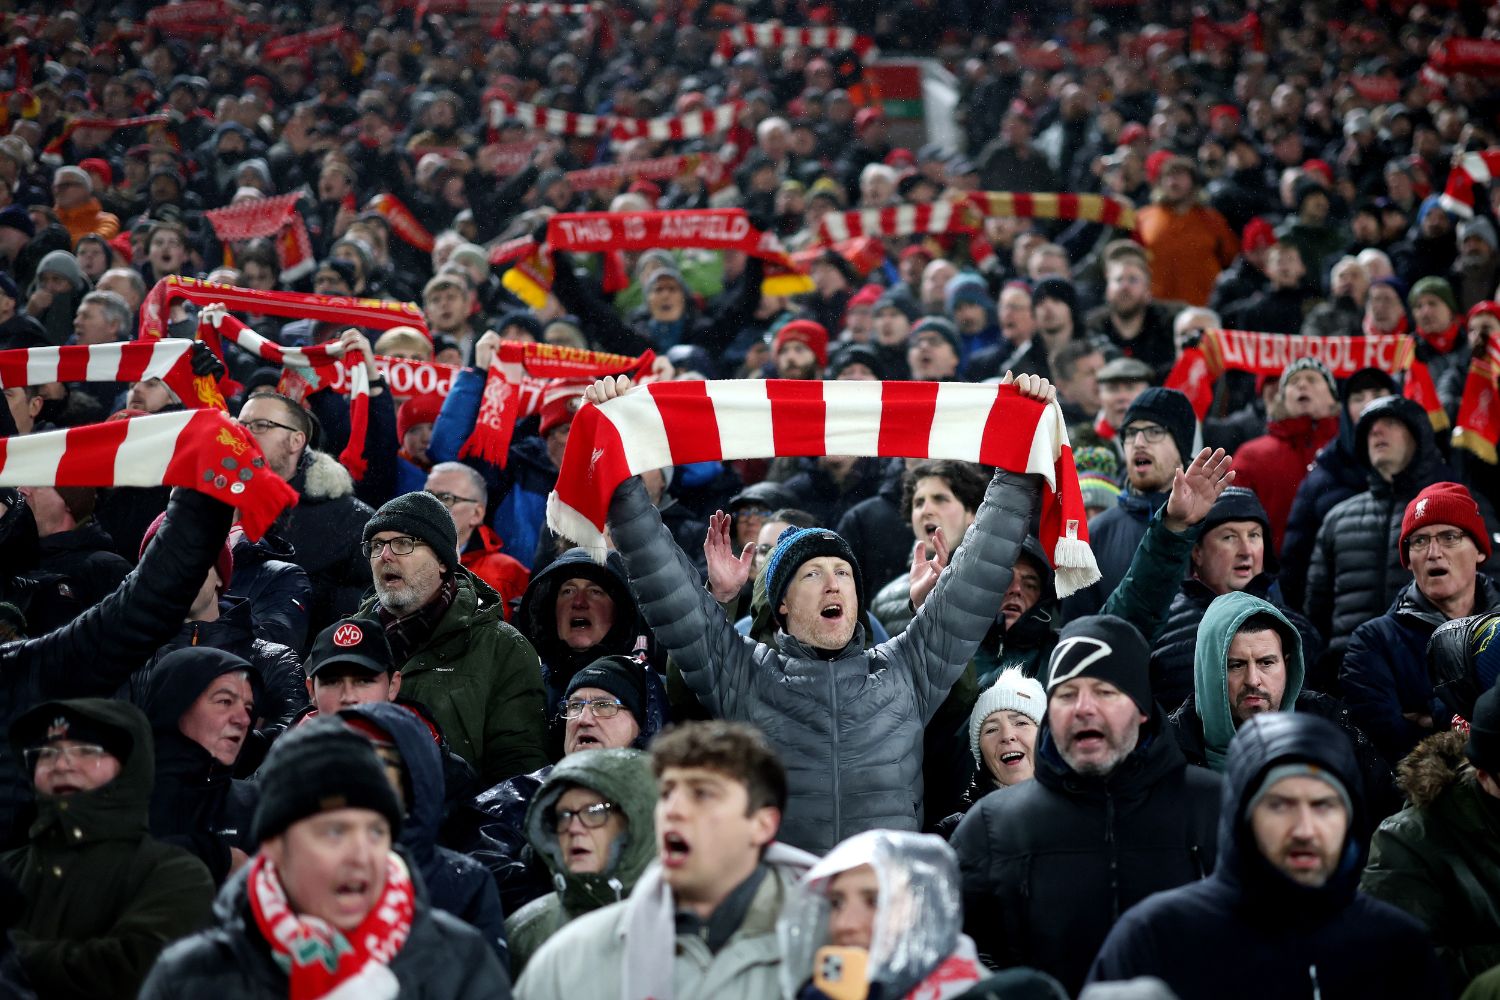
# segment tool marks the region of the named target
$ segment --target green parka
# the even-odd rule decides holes
[[[518,978],[531,957],[559,928],[582,914],[624,899],[655,855],[654,810],[657,788],[647,753],[629,749],[602,749],[577,752],[564,758],[551,771],[527,810],[525,825],[528,841],[550,869],[557,890],[532,901],[507,919],[506,927],[511,956],[513,977]],[[574,874],[567,869],[555,830],[546,821],[561,794],[574,785],[593,790],[621,808],[628,825],[612,849],[607,870],[596,874]]]
[[[29,845],[0,855],[0,867],[17,881],[27,900],[14,934],[22,967],[41,997],[87,1000],[109,996],[134,996],[159,953],[168,944],[209,924],[215,886],[204,864],[184,850],[159,842],[148,835],[149,806],[154,773],[154,753],[149,723],[141,710],[126,702],[102,698],[42,703],[17,720],[10,737],[19,758],[23,740],[61,706],[128,735],[131,747],[116,778],[101,788],[60,797],[37,797],[38,817],[29,830]]]

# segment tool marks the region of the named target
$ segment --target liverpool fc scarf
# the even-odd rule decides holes
[[[221,360],[225,360],[222,338],[231,340],[248,353],[269,363],[291,369],[308,369],[304,377],[321,371],[328,376],[338,368],[343,349],[338,342],[304,347],[283,347],[261,336],[232,315],[216,310],[202,313],[199,328],[199,336]],[[361,480],[366,470],[364,454],[369,418],[369,381],[365,366],[360,362],[348,370],[350,405],[350,432],[347,444],[339,459],[356,481]]]
[[[1452,439],[1453,446],[1468,451],[1490,465],[1497,464],[1497,444],[1500,440],[1500,336],[1486,334],[1481,348],[1475,352],[1469,366]],[[1482,302],[1469,312],[1469,318],[1485,313],[1500,320],[1500,303]]]
[[[506,465],[514,426],[517,421],[537,412],[549,401],[549,393],[561,386],[580,395],[592,380],[612,375],[625,374],[638,381],[650,371],[655,358],[654,352],[648,351],[636,358],[607,353],[553,345],[504,341],[496,352],[488,371],[480,409],[473,432],[460,451],[460,457],[474,456],[502,468]]]
[[[1058,596],[1066,596],[1101,578],[1088,542],[1083,502],[1060,408],[1021,397],[1013,385],[949,383],[764,380],[662,382],[638,388],[600,406],[584,404],[574,419],[556,488],[548,502],[548,525],[604,562],[604,530],[610,502],[619,483],[642,472],[686,463],[780,456],[840,455],[955,459],[1040,475],[1046,480],[1038,538],[1057,571]]]
[[[757,48],[783,50],[787,49],[852,50],[863,59],[875,48],[873,37],[859,34],[854,28],[840,26],[786,27],[777,22],[743,24],[721,31],[716,56],[728,61],[740,49]]]
[[[0,486],[150,487],[168,485],[196,490],[237,508],[245,534],[253,540],[261,538],[282,511],[298,502],[296,492],[268,467],[252,434],[222,411],[205,408],[158,414],[18,437],[0,438]]]
[[[383,330],[398,326],[412,326],[430,337],[421,308],[413,304],[372,299],[304,293],[259,290],[173,275],[160,280],[148,294],[141,308],[137,339],[157,339],[165,336],[171,303],[181,298],[201,306],[216,302],[223,302],[230,310],[255,314],[312,319],[319,322],[338,323]]]
[[[1214,382],[1226,370],[1242,371],[1257,375],[1279,377],[1290,363],[1300,357],[1313,357],[1323,362],[1337,380],[1346,378],[1362,368],[1374,367],[1393,375],[1406,374],[1403,395],[1422,405],[1436,431],[1450,426],[1427,365],[1416,358],[1415,343],[1411,336],[1399,335],[1321,337],[1233,330],[1208,330],[1196,341],[1186,345],[1164,384],[1187,395],[1201,421],[1212,403]]]
[[[158,341],[20,349],[0,352],[0,389],[57,382],[136,382],[156,378],[164,382],[188,409],[210,408],[225,409],[225,404],[212,377],[194,375],[191,365],[192,342],[179,338]]]
[[[278,966],[288,974],[290,1000],[393,1000],[400,994],[399,982],[388,966],[409,939],[415,914],[415,892],[409,870],[396,851],[387,854],[384,892],[357,928],[345,933],[319,918],[293,910],[274,863],[263,853],[257,854],[247,875],[247,895],[255,924]]]
[[[248,201],[204,213],[220,242],[226,244],[261,238],[272,238],[278,254],[281,282],[288,283],[299,280],[314,270],[316,262],[304,219],[296,207],[302,193],[295,192],[277,197]]]
[[[433,236],[404,203],[393,194],[383,193],[374,196],[366,206],[384,217],[398,236],[409,245],[425,254],[430,254],[436,242]]]

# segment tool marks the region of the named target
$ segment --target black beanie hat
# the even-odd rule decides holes
[[[1278,565],[1271,541],[1271,529],[1268,516],[1258,496],[1251,490],[1243,487],[1232,486],[1225,489],[1214,503],[1201,523],[1199,538],[1204,537],[1215,528],[1228,522],[1252,521],[1260,524],[1263,531],[1263,538],[1266,543],[1263,554],[1263,566],[1266,572],[1276,572]]]
[[[859,614],[863,614],[867,607],[858,561],[848,543],[837,533],[825,528],[797,528],[793,526],[783,531],[768,559],[765,571],[765,591],[772,614],[777,623],[784,626],[785,621],[779,609],[793,573],[798,567],[809,559],[826,556],[844,559],[853,568]]]
[[[1397,392],[1396,382],[1392,376],[1381,369],[1367,366],[1352,373],[1345,382],[1340,401],[1346,404],[1355,393],[1376,389],[1380,390],[1380,395],[1390,395]]]
[[[1470,725],[1469,738],[1465,747],[1465,755],[1475,767],[1493,775],[1500,774],[1500,687],[1491,687],[1476,700]]]
[[[329,257],[321,262],[318,266],[318,271],[329,270],[337,274],[342,282],[353,292],[358,289],[358,272],[356,267],[353,263],[341,258]]]
[[[1076,315],[1078,307],[1078,294],[1076,288],[1069,280],[1058,277],[1048,277],[1037,282],[1032,294],[1033,302],[1046,298],[1061,301],[1071,309]]]
[[[1123,441],[1123,429],[1139,418],[1149,420],[1167,429],[1178,449],[1180,462],[1186,467],[1192,460],[1194,453],[1192,448],[1197,422],[1196,415],[1187,397],[1178,390],[1161,387],[1150,387],[1141,393],[1130,405],[1121,424]]]
[[[347,808],[362,808],[381,813],[391,825],[393,841],[402,824],[403,808],[370,741],[334,717],[307,721],[281,736],[272,746],[256,777],[260,793],[253,820],[253,837],[257,842],[279,835],[296,822],[319,813]]]
[[[583,688],[597,688],[608,692],[619,700],[634,718],[639,727],[645,728],[647,694],[643,667],[635,660],[625,655],[612,655],[597,659],[577,672],[567,686],[565,697],[571,699],[575,692]]]
[[[1144,714],[1151,715],[1154,703],[1150,683],[1149,667],[1150,649],[1140,632],[1124,619],[1111,615],[1081,617],[1063,629],[1049,661],[1046,677],[1048,697],[1061,684],[1079,677],[1089,677],[1107,681],[1130,697]]]
[[[376,534],[383,531],[396,531],[421,540],[434,550],[437,557],[450,573],[456,573],[459,566],[456,529],[449,511],[435,496],[424,491],[416,491],[396,497],[382,505],[366,524],[362,540],[367,542]]]

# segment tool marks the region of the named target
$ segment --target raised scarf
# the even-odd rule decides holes
[[[745,106],[743,101],[734,101],[711,108],[680,115],[641,119],[610,115],[590,115],[514,101],[499,95],[491,101],[489,124],[496,129],[510,120],[550,134],[582,137],[607,137],[619,141],[640,137],[661,141],[679,141],[708,137],[728,130],[737,121]]]
[[[237,508],[244,533],[252,540],[259,540],[281,512],[297,502],[297,493],[268,467],[252,434],[221,410],[204,408],[149,415],[56,431],[0,439],[0,486],[152,487],[166,485],[194,489]]]
[[[482,401],[473,432],[460,450],[460,457],[474,456],[502,468],[506,465],[515,422],[539,411],[549,400],[549,394],[560,388],[579,396],[592,380],[611,375],[626,374],[637,380],[650,371],[655,358],[654,352],[648,351],[636,358],[555,345],[502,341],[487,372]]]
[[[1300,357],[1313,357],[1323,362],[1337,380],[1346,378],[1362,368],[1374,367],[1393,375],[1406,373],[1403,396],[1421,404],[1435,430],[1445,430],[1449,425],[1428,366],[1416,358],[1415,342],[1411,336],[1397,334],[1323,337],[1223,329],[1204,331],[1196,341],[1186,344],[1164,385],[1185,393],[1201,421],[1212,403],[1214,383],[1224,371],[1231,370],[1278,378],[1290,363]]]
[[[388,967],[409,939],[415,914],[415,892],[407,866],[393,850],[387,856],[385,890],[359,926],[346,933],[313,916],[297,913],[290,903],[274,863],[261,852],[253,859],[247,878],[247,897],[254,921],[276,964],[288,974],[290,1000],[390,1000],[400,995],[398,980]]]
[[[1450,170],[1440,202],[1441,207],[1464,219],[1471,219],[1475,213],[1475,190],[1486,190],[1494,176],[1500,175],[1500,146],[1485,151],[1466,153],[1460,156],[1457,164]]]
[[[166,126],[170,120],[167,114],[153,114],[120,119],[112,119],[89,117],[79,117],[69,120],[58,135],[44,147],[43,155],[49,158],[59,157],[74,132],[80,129],[94,129],[116,131],[123,129],[146,126]]]
[[[0,352],[0,389],[57,382],[134,382],[157,378],[164,382],[188,409],[211,408],[225,409],[225,403],[212,377],[194,375],[191,365],[192,342],[180,339],[165,339],[158,341],[20,349]]]
[[[783,50],[789,49],[852,50],[863,59],[875,48],[874,40],[870,36],[859,34],[854,28],[841,26],[788,27],[776,22],[744,23],[720,32],[716,55],[726,61],[739,50],[753,48]]]
[[[393,194],[381,193],[372,197],[367,206],[384,217],[398,236],[409,245],[426,254],[430,254],[435,246],[435,238],[417,218],[405,204]]]
[[[834,243],[863,236],[893,238],[927,234],[978,234],[982,232],[982,219],[987,216],[1090,221],[1130,230],[1135,224],[1135,207],[1127,200],[1096,194],[1006,192],[973,192],[955,200],[941,200],[926,204],[902,204],[825,215],[818,225],[817,240],[821,243]]]
[[[583,404],[573,422],[556,489],[548,499],[547,525],[584,548],[601,564],[606,554],[604,531],[610,502],[619,483],[648,470],[705,461],[833,455],[956,459],[1040,476],[1045,480],[1038,537],[1056,572],[1058,596],[1066,596],[1100,579],[1088,539],[1083,503],[1061,409],[1021,397],[1013,385],[919,382],[731,380],[664,382],[641,386],[600,406]]]
[[[1497,444],[1500,440],[1500,336],[1487,335],[1481,350],[1475,352],[1469,366],[1452,439],[1453,447],[1464,449],[1490,465],[1497,464]]]
[[[272,238],[278,254],[280,280],[285,283],[294,282],[312,273],[316,265],[316,260],[304,220],[297,206],[303,196],[300,191],[279,196],[248,201],[204,213],[220,243],[227,244],[262,238]]]
[[[172,275],[159,280],[148,294],[141,308],[137,339],[155,339],[165,336],[172,302],[183,299],[200,306],[221,301],[231,311],[311,320],[383,330],[398,326],[412,326],[430,338],[424,315],[416,304],[374,299],[292,292],[266,291]]]

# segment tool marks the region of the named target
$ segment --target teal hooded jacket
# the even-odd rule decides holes
[[[1293,711],[1304,681],[1305,671],[1300,635],[1288,619],[1271,603],[1237,590],[1214,598],[1203,617],[1198,632],[1194,666],[1194,696],[1196,712],[1201,720],[1207,761],[1212,770],[1223,773],[1229,744],[1235,732],[1229,697],[1227,659],[1230,645],[1241,625],[1253,616],[1263,615],[1270,619],[1280,636],[1285,664],[1285,687],[1280,703],[1281,711]]]

